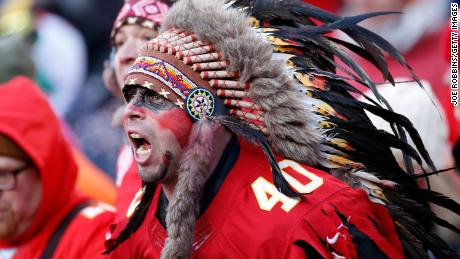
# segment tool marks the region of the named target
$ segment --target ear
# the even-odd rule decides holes
[[[121,87],[119,86],[115,76],[115,73],[113,63],[113,59],[109,59],[104,62],[104,68],[102,76],[103,78],[104,83],[107,89],[115,96],[120,98],[124,98],[121,91]]]
[[[126,107],[126,105],[124,104],[117,108],[113,114],[112,119],[112,126],[118,128],[124,127],[123,126],[123,117],[124,111]]]

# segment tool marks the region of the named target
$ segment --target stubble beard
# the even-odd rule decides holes
[[[4,202],[0,202],[0,206],[1,210],[0,215],[0,240],[5,241],[11,241],[15,236],[18,226],[17,227],[17,223],[15,220],[15,214],[12,207],[10,203]]]
[[[145,183],[169,182],[176,181],[177,179],[177,172],[178,164],[174,157],[170,151],[166,151],[162,156],[163,158],[161,164],[155,168],[138,166],[140,178]]]

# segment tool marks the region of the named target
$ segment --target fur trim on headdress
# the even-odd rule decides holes
[[[167,210],[166,222],[168,234],[161,258],[165,259],[174,258],[189,258],[191,254],[196,219],[199,213],[199,203],[202,196],[203,187],[211,172],[209,170],[213,152],[213,145],[215,132],[219,126],[204,118],[195,123],[192,129],[189,139],[189,145],[184,152],[180,162],[180,166],[178,174],[178,180],[171,200]]]
[[[251,86],[248,91],[248,95],[256,104],[261,106],[265,113],[265,122],[268,132],[268,137],[272,146],[284,156],[313,165],[318,163],[322,160],[320,149],[324,148],[321,144],[321,135],[318,128],[314,126],[314,114],[305,110],[306,96],[297,89],[293,80],[288,77],[285,63],[272,59],[273,49],[271,45],[260,32],[248,25],[249,16],[237,9],[228,8],[223,0],[209,1],[188,0],[177,2],[165,18],[160,32],[170,29],[177,28],[192,32],[201,40],[211,42],[222,55],[224,59],[229,60],[230,65],[226,71],[238,71],[240,75],[239,81],[243,83],[249,82]]]

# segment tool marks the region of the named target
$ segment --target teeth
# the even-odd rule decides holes
[[[148,156],[151,150],[150,148],[146,149],[145,148],[143,144],[142,146],[141,146],[136,150],[136,154],[140,157],[142,158]]]
[[[142,138],[139,134],[135,133],[131,133],[130,136],[130,137],[134,139],[138,139]]]

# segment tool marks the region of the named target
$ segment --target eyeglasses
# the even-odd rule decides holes
[[[30,167],[30,163],[28,163],[18,169],[5,171],[0,171],[0,190],[6,191],[9,190],[16,188],[17,182],[17,175],[25,170]]]

